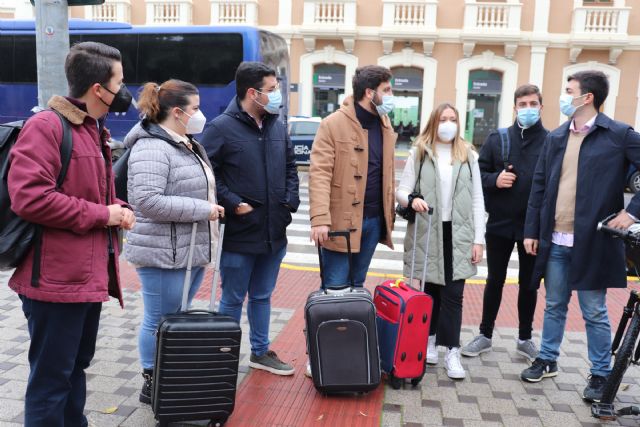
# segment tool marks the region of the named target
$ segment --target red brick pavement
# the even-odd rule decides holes
[[[318,273],[311,271],[300,271],[282,268],[272,300],[273,307],[294,309],[294,315],[272,344],[272,348],[285,360],[294,364],[297,373],[292,377],[281,377],[258,371],[251,372],[238,388],[237,407],[227,426],[326,426],[345,425],[371,427],[379,425],[384,395],[382,387],[364,396],[352,397],[323,397],[315,391],[311,381],[304,376],[306,352],[303,334],[304,322],[303,308],[308,294],[319,287]],[[481,319],[483,284],[467,284],[464,297],[463,324],[476,329]],[[517,298],[518,286],[506,284],[500,312],[496,323],[497,327],[517,327]],[[608,304],[612,325],[616,326],[629,290],[615,289],[608,292]],[[566,330],[583,331],[584,327],[577,301],[574,297],[570,304]],[[121,266],[124,287],[132,291],[139,291],[139,283],[134,270],[123,262]],[[541,329],[544,304],[544,292],[540,291],[533,329]],[[208,299],[212,277],[208,270],[203,285],[195,298]],[[365,285],[371,290],[385,278],[369,277]],[[637,282],[633,281],[629,286],[640,290]]]

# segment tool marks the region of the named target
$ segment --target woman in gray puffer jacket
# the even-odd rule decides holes
[[[199,95],[196,87],[189,83],[177,80],[170,80],[160,85],[151,82],[144,85],[137,105],[145,117],[125,137],[125,146],[131,150],[128,162],[128,198],[136,217],[136,226],[127,234],[126,259],[135,266],[142,285],[144,312],[139,335],[139,353],[145,381],[140,394],[140,402],[151,403],[151,385],[155,355],[155,333],[161,316],[179,311],[193,223],[198,222],[189,296],[189,303],[200,286],[204,275],[204,266],[212,260],[212,246],[217,247],[217,223],[210,224],[224,215],[224,209],[216,203],[214,176],[205,149],[190,136],[202,132],[206,120],[199,108]]]

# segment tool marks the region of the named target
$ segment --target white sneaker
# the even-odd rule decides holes
[[[305,376],[309,378],[312,378],[312,373],[311,368],[310,361],[307,361],[306,365]]]
[[[438,354],[438,350],[436,346],[436,337],[434,334],[433,336],[429,336],[428,341],[427,353],[426,362],[428,364],[432,364],[434,365],[438,363],[439,356]]]
[[[461,363],[460,358],[460,347],[453,347],[455,348],[448,349],[445,356],[445,368],[449,377],[453,379],[463,379],[466,377],[466,373]]]

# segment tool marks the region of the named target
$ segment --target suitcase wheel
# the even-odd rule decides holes
[[[223,427],[226,422],[226,420],[222,421],[210,420],[209,425],[208,423],[207,427]]]
[[[424,374],[419,377],[418,377],[411,379],[411,384],[413,387],[417,387],[420,383],[423,378]]]
[[[391,386],[394,390],[396,390],[400,389],[404,381],[403,380],[403,379],[395,377],[392,372],[389,375],[389,382]]]

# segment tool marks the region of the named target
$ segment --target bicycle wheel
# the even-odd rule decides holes
[[[613,403],[623,378],[624,374],[630,363],[630,361],[640,330],[640,316],[636,307],[630,325],[625,334],[623,342],[615,357],[615,362],[611,373],[603,390],[602,403]]]

